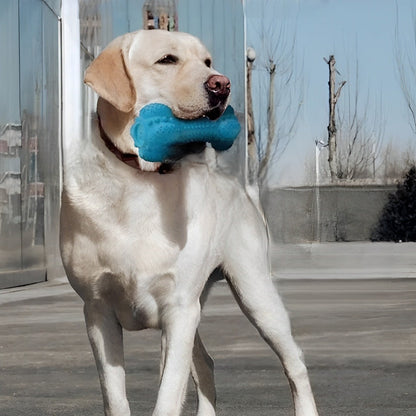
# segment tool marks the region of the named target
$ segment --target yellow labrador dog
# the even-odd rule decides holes
[[[215,392],[212,360],[206,351],[197,332],[201,311],[200,298],[211,272],[218,266],[222,267],[243,311],[282,362],[292,390],[296,416],[316,416],[317,412],[302,354],[292,338],[288,316],[271,280],[267,251],[267,235],[263,217],[236,178],[224,175],[216,169],[214,149],[208,147],[197,155],[186,156],[172,166],[146,162],[139,157],[129,132],[134,119],[146,103],[157,102],[169,106],[177,118],[192,119],[201,117],[218,118],[227,106],[230,90],[230,81],[212,68],[210,54],[197,38],[187,34],[162,31],[140,31],[121,36],[110,43],[86,71],[85,81],[99,96],[92,142],[82,142],[65,161],[65,179],[61,217],[61,253],[70,283],[83,300],[87,330],[98,369],[106,416],[129,416],[130,412],[126,396],[122,330],[162,329],[161,381],[154,416],[175,416],[180,414],[190,372],[198,390],[198,416],[215,415]]]

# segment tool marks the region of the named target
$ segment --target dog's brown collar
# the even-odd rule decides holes
[[[136,154],[128,153],[124,153],[118,149],[112,141],[104,130],[101,121],[100,117],[98,115],[98,123],[100,135],[101,138],[104,142],[107,148],[121,161],[131,167],[140,171],[142,170],[139,163],[138,157]],[[159,174],[163,174],[171,172],[173,168],[171,164],[163,163],[158,169]]]

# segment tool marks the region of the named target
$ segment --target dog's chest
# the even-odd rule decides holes
[[[166,303],[182,292],[191,293],[197,298],[204,285],[204,279],[218,263],[220,234],[226,232],[224,225],[231,206],[224,197],[230,193],[223,191],[224,185],[208,175],[205,167],[190,173],[161,175],[157,174],[147,175],[139,182],[117,180],[111,184],[99,181],[86,187],[69,190],[63,201],[62,221],[63,257],[71,282],[83,299],[89,297],[104,298],[112,303],[124,327],[132,329],[158,326],[160,313]],[[198,282],[192,282],[186,279],[189,274],[198,276]]]
[[[180,192],[174,186],[170,190],[151,187],[131,186],[124,184],[118,187],[111,185],[99,188],[96,183],[93,189],[84,190],[71,197],[68,204],[63,203],[64,240],[69,242],[73,249],[82,253],[93,252],[96,262],[85,259],[87,263],[99,264],[104,267],[118,273],[123,269],[139,271],[144,274],[148,271],[157,272],[161,269],[165,269],[174,263],[179,252],[186,244],[189,223],[192,222],[192,212],[194,207],[187,205]],[[84,256],[76,255],[73,261],[79,264]]]

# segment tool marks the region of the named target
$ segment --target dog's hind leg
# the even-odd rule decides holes
[[[122,329],[113,312],[107,306],[95,303],[84,305],[84,312],[88,335],[91,344],[95,359],[99,376],[104,403],[104,410],[105,416],[130,416],[130,410],[126,395]]]
[[[241,217],[230,228],[229,240],[224,255],[224,266],[229,276],[228,281],[241,308],[248,318],[258,330],[260,334],[278,356],[281,361],[290,385],[294,402],[296,416],[318,416],[306,367],[303,361],[301,352],[292,336],[289,318],[285,308],[272,282],[267,251],[268,245],[266,229],[260,216],[254,209]]]
[[[197,416],[215,416],[216,394],[214,376],[214,362],[206,350],[197,331],[195,337],[192,356],[191,373],[197,390],[198,404],[198,409]]]

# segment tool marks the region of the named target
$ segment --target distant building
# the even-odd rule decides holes
[[[143,8],[143,28],[148,30],[157,29],[172,31],[178,30],[178,23],[176,5],[176,0],[149,0],[144,3]]]

